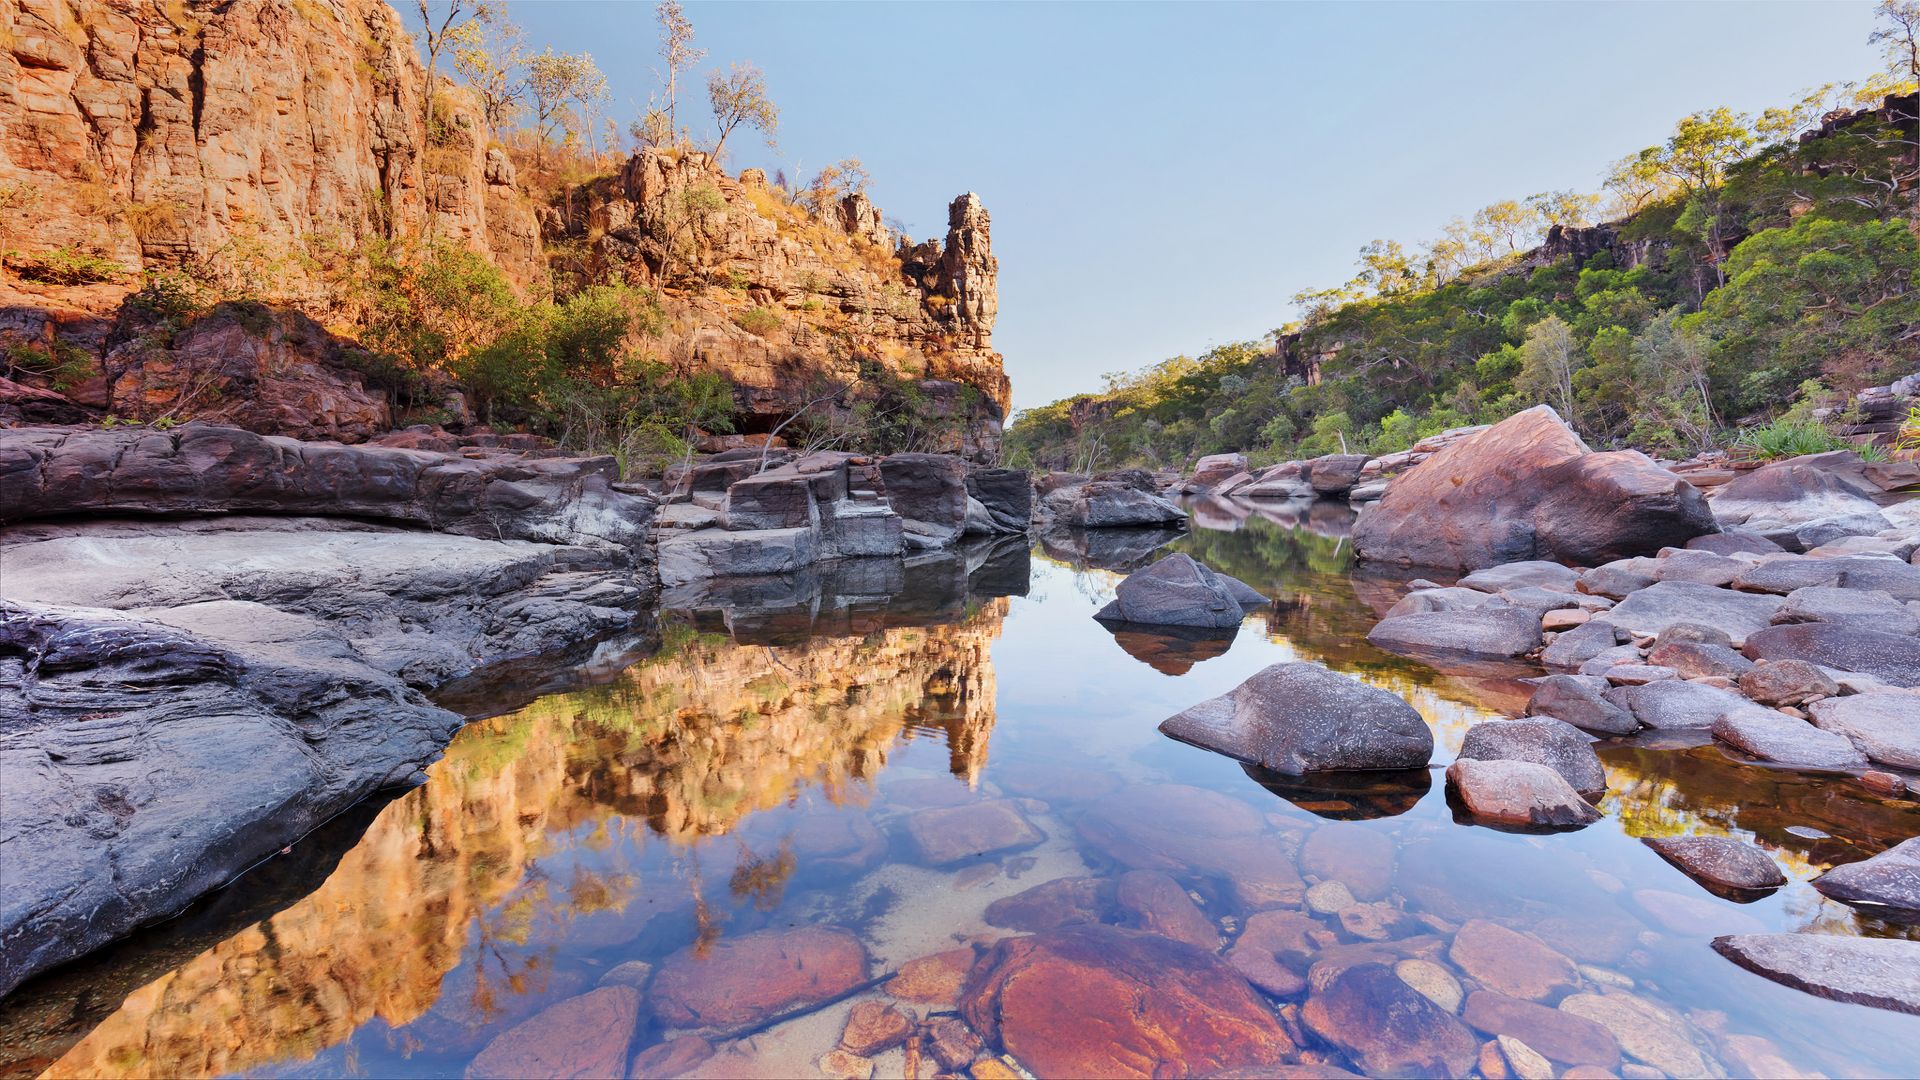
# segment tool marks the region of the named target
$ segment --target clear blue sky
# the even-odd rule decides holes
[[[876,201],[920,238],[944,232],[944,206],[957,193],[978,191],[990,210],[1001,275],[996,346],[1005,354],[1018,408],[1097,388],[1101,374],[1260,335],[1288,320],[1293,293],[1346,280],[1357,248],[1377,236],[1418,242],[1485,203],[1561,187],[1596,190],[1606,164],[1663,136],[1683,113],[1722,104],[1753,111],[1789,100],[1800,88],[1872,71],[1870,3],[1830,0],[1814,3],[1260,4],[686,3],[709,68],[742,58],[759,64],[783,113],[779,156],[736,133],[731,166],[783,166],[796,180],[845,155],[867,163]],[[510,10],[535,45],[591,52],[608,75],[621,116],[637,113],[655,87],[657,35],[650,2],[519,0]],[[704,69],[692,92],[691,114],[705,121]]]

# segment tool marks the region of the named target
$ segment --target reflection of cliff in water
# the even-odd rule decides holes
[[[971,596],[966,583],[983,566],[964,559],[924,567],[941,587],[913,592],[926,575],[906,573],[890,617],[863,614],[832,586],[798,605],[749,608],[737,596],[694,611],[663,615],[660,654],[591,689],[553,695],[463,729],[423,786],[390,803],[319,889],[138,989],[49,1070],[54,1077],[238,1073],[305,1059],[371,1024],[401,1048],[416,1040],[445,1050],[579,987],[552,985],[554,950],[629,938],[656,918],[693,919],[697,891],[656,870],[642,881],[639,852],[664,837],[671,852],[735,830],[751,815],[811,792],[833,803],[865,801],[871,782],[900,741],[933,736],[946,740],[955,774],[976,779],[985,764],[996,696],[989,649],[1006,615],[1007,600]],[[824,619],[859,631],[787,642],[778,627]],[[713,848],[721,880],[736,857],[750,877],[759,860],[731,844]],[[749,628],[740,639],[702,627],[728,623]]]

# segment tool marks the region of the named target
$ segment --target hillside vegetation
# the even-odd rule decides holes
[[[1007,439],[1014,463],[1083,470],[1127,464],[1179,466],[1207,452],[1244,451],[1272,460],[1352,449],[1386,453],[1453,426],[1490,422],[1537,403],[1550,403],[1596,443],[1684,454],[1724,444],[1771,420],[1804,432],[1813,408],[1920,367],[1920,187],[1919,4],[1885,2],[1872,40],[1888,48],[1888,72],[1861,83],[1819,88],[1796,104],[1751,117],[1722,108],[1686,116],[1667,139],[1616,164],[1601,196],[1558,191],[1490,205],[1415,252],[1392,240],[1367,244],[1354,279],[1337,288],[1298,295],[1301,319],[1266,338],[1170,359],[1136,373],[1108,376],[1106,389],[1021,412]],[[1610,223],[1590,224],[1603,205]]]

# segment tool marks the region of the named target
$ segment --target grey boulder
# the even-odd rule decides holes
[[[1746,637],[1767,627],[1783,601],[1776,597],[1741,593],[1696,583],[1675,581],[1658,583],[1629,595],[1607,613],[1607,620],[1637,636],[1655,636],[1670,625],[1679,622],[1702,622],[1724,629],[1736,648]]]
[[[1754,708],[1749,701],[1738,694],[1706,685],[1681,680],[1669,679],[1638,685],[1617,687],[1607,692],[1606,699],[1628,709],[1642,725],[1657,730],[1710,729],[1721,716],[1731,711]]]
[[[1722,836],[1680,836],[1648,839],[1642,841],[1666,860],[1693,878],[1711,887],[1732,890],[1750,891],[1776,888],[1785,884],[1787,879],[1773,859],[1753,844]]]
[[[1523,656],[1541,645],[1542,635],[1539,617],[1530,611],[1509,606],[1491,606],[1474,609],[1430,612],[1383,619],[1368,635],[1368,641],[1389,651],[1508,658]]]
[[[1814,888],[1825,895],[1855,906],[1889,908],[1908,913],[1920,913],[1920,837],[1908,839],[1865,860],[1835,867],[1813,881]],[[1915,973],[1920,977],[1920,962],[1916,962]]]
[[[1817,996],[1901,1012],[1920,1014],[1920,942],[1893,938],[1864,938],[1812,933],[1727,935],[1713,940],[1714,949],[1729,960],[1764,977]]]
[[[1813,724],[1823,730],[1846,736],[1867,757],[1879,763],[1901,769],[1920,770],[1920,694],[1896,692],[1871,692],[1816,701],[1809,706]]]
[[[1874,589],[1850,587],[1810,586],[1793,591],[1773,618],[1776,624],[1805,623],[1815,622],[1849,626],[1889,633],[1910,635],[1920,634],[1920,618],[1889,593]]]
[[[1824,668],[1870,675],[1895,687],[1920,687],[1920,641],[1911,636],[1825,623],[1804,623],[1769,627],[1749,636],[1741,650],[1749,659],[1801,659]]]
[[[1244,583],[1214,571],[1183,553],[1174,553],[1124,579],[1116,589],[1116,598],[1095,614],[1096,619],[1131,623],[1227,629],[1239,626],[1244,616],[1243,605],[1265,603],[1266,598]]]
[[[1464,737],[1458,757],[1462,759],[1525,761],[1551,768],[1584,798],[1594,802],[1606,793],[1605,771],[1587,736],[1570,724],[1548,716],[1535,716],[1523,719],[1485,721],[1470,728]]]
[[[1806,722],[1784,714],[1755,706],[1730,711],[1713,722],[1712,733],[1715,738],[1756,759],[1809,770],[1848,770],[1863,766],[1867,760],[1846,738],[1817,728]]]
[[[1604,697],[1609,685],[1603,677],[1559,674],[1547,677],[1537,684],[1527,706],[1528,715],[1550,717],[1584,730],[1609,734],[1630,734],[1641,726],[1630,711]]]
[[[1168,736],[1288,775],[1335,771],[1425,768],[1434,746],[1432,733],[1418,711],[1398,696],[1312,663],[1277,663],[1255,674],[1230,692],[1191,707],[1161,723],[1159,730]]]

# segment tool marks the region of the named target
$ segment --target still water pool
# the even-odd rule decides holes
[[[669,596],[657,630],[562,671],[530,669],[447,690],[447,703],[475,715],[420,788],[342,819],[183,918],[26,987],[0,1006],[0,1067],[11,1076],[445,1076],[555,1071],[752,1076],[1068,1073],[1143,1070],[1322,1075],[1514,1069],[1532,1051],[1572,1075],[1913,1074],[1920,1071],[1920,1018],[1818,999],[1739,969],[1709,948],[1714,935],[1763,930],[1913,936],[1824,899],[1805,883],[1823,867],[1864,857],[1920,832],[1920,809],[1842,780],[1755,768],[1698,741],[1602,745],[1610,785],[1601,822],[1573,833],[1507,833],[1456,821],[1440,775],[1468,726],[1524,706],[1526,668],[1445,674],[1370,648],[1363,635],[1402,586],[1354,575],[1335,511],[1294,520],[1202,507],[1190,534],[1107,534],[985,547],[914,563],[834,568],[801,581]],[[1439,745],[1433,770],[1306,782],[1258,773],[1158,734],[1158,722],[1277,661],[1315,660],[1404,696],[1428,719]],[[1124,574],[1171,547],[1248,581],[1274,599],[1230,635],[1192,638],[1111,632],[1091,618]],[[1687,833],[1749,838],[1776,858],[1790,884],[1747,904],[1710,894],[1639,841]],[[1026,952],[995,943],[1031,931],[1054,944]],[[1392,985],[1342,975],[1367,964]],[[1141,945],[1143,930],[1187,943]],[[1527,1044],[1496,1057],[1500,1034]],[[1168,1000],[1143,1002],[1143,978]]]

